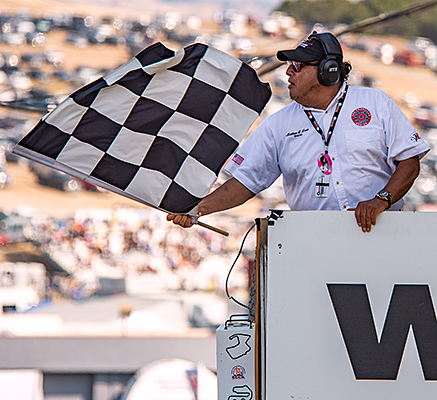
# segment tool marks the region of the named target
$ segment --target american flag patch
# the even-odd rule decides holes
[[[232,161],[236,163],[237,165],[241,165],[244,160],[244,159],[241,155],[237,154],[235,154],[232,159]]]

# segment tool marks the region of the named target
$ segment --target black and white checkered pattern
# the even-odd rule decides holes
[[[234,57],[202,44],[193,44],[175,53],[159,42],[144,50],[128,62],[107,75],[81,88],[72,94],[53,111],[45,116],[15,147],[14,152],[148,205],[173,213],[184,213],[190,211],[209,191],[216,179],[222,166],[237,147],[270,98],[271,92],[268,84],[260,82],[254,70]]]

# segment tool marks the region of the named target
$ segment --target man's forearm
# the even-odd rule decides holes
[[[394,203],[400,200],[409,190],[412,186],[420,171],[420,164],[419,157],[417,156],[399,162],[395,171],[384,189],[388,190],[392,196],[392,202]]]
[[[399,162],[395,171],[384,189],[388,190],[392,197],[392,202],[394,203],[398,201],[406,194],[413,184],[420,171],[420,166],[419,157],[416,156]],[[371,232],[371,226],[376,224],[376,217],[388,207],[388,204],[386,200],[375,197],[374,198],[358,203],[358,204],[355,210],[355,215],[358,226],[362,228],[363,232]]]
[[[199,215],[205,215],[233,208],[245,203],[246,201],[255,196],[255,194],[248,189],[235,178],[231,178],[213,192],[206,197],[199,203],[198,208]]]

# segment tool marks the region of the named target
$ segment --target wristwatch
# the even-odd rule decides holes
[[[376,197],[382,200],[384,200],[388,202],[388,205],[386,209],[390,208],[392,203],[392,197],[389,191],[385,189],[381,189],[376,195]]]

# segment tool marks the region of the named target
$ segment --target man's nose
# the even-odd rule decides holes
[[[295,72],[291,64],[289,64],[286,71],[286,75],[291,75],[295,74]]]

